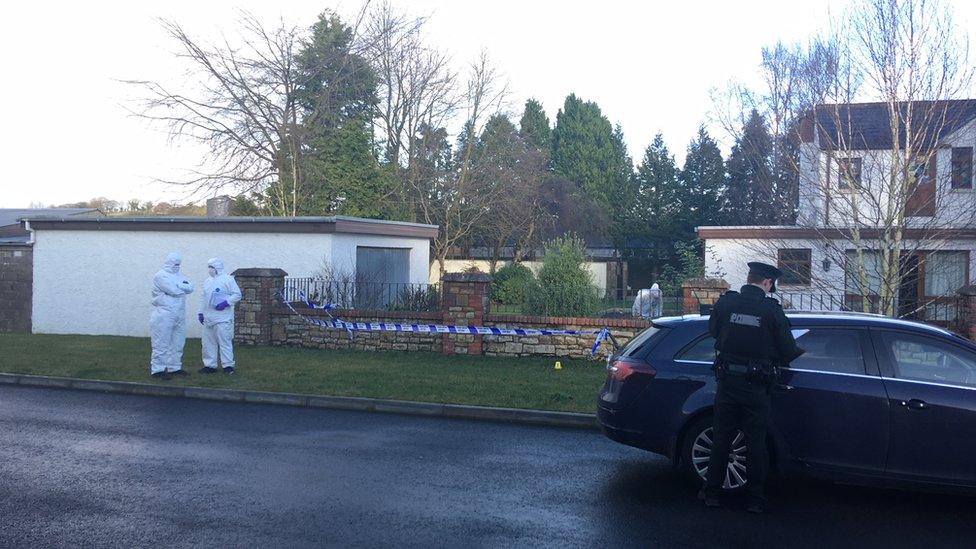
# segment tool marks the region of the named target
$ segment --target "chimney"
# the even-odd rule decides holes
[[[232,198],[227,195],[222,195],[206,200],[206,217],[226,217],[230,216],[232,202]]]

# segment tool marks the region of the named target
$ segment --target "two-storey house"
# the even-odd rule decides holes
[[[796,225],[788,226],[717,226],[697,228],[705,244],[706,275],[725,278],[734,288],[746,282],[747,261],[762,261],[778,265],[786,274],[778,285],[789,304],[802,309],[860,309],[866,297],[877,310],[877,296],[886,295],[900,316],[950,322],[958,314],[947,298],[972,281],[976,258],[976,195],[973,178],[973,152],[976,145],[976,100],[929,102],[820,105],[800,122],[799,137]]]

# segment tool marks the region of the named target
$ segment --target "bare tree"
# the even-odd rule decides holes
[[[161,25],[178,46],[177,56],[187,63],[187,83],[184,87],[153,81],[127,81],[143,90],[144,98],[135,114],[167,128],[171,140],[187,140],[205,145],[211,153],[187,179],[167,182],[185,186],[193,194],[211,194],[227,187],[239,193],[261,192],[266,197],[268,209],[275,215],[298,216],[311,191],[303,167],[310,131],[318,121],[321,110],[330,106],[328,101],[302,105],[301,88],[316,75],[303,73],[299,61],[299,53],[306,44],[307,30],[280,22],[273,28],[265,27],[254,15],[243,13],[240,20],[241,34],[238,40],[209,44],[191,37],[177,22],[162,20]],[[354,38],[349,50],[335,52],[339,59],[321,60],[323,64],[345,67],[371,45],[368,40],[362,40],[357,30],[365,12],[361,11],[351,27]],[[338,78],[357,78],[353,71],[336,70]],[[327,85],[339,90],[346,82],[329,81]]]
[[[161,21],[162,26],[179,47],[178,57],[186,61],[189,86],[184,89],[153,81],[128,81],[142,88],[146,96],[138,115],[166,126],[172,140],[184,139],[208,146],[211,155],[188,180],[166,182],[187,186],[193,192],[214,192],[227,186],[240,191],[268,190],[272,212],[281,215],[296,215],[301,201],[301,172],[302,136],[297,100],[298,74],[294,63],[300,37],[299,30],[283,23],[277,28],[268,30],[252,15],[242,14],[243,46],[235,46],[226,40],[215,46],[195,40],[175,21]]]
[[[482,52],[479,58],[471,65],[463,102],[465,109],[465,123],[459,140],[461,145],[450,173],[441,180],[434,180],[418,175],[410,177],[409,182],[418,207],[418,216],[422,222],[440,225],[439,235],[434,241],[432,250],[439,267],[439,272],[443,276],[445,262],[451,249],[459,244],[467,241],[484,218],[488,215],[500,192],[499,186],[487,185],[473,174],[475,144],[487,119],[502,107],[507,90],[497,71],[490,63],[486,53]]]

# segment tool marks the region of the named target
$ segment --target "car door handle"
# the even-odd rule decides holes
[[[787,384],[777,384],[777,389],[782,390],[793,390],[794,386]]]
[[[919,410],[924,410],[928,408],[928,405],[925,401],[917,399],[913,399],[906,401],[899,401],[899,405],[910,409]]]

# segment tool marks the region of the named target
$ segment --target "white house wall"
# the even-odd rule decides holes
[[[425,282],[428,276],[429,242],[424,239],[345,234],[189,232],[38,230],[35,234],[34,261],[33,331],[37,333],[148,336],[148,321],[151,310],[150,298],[153,276],[161,267],[167,253],[174,251],[181,253],[183,264],[182,271],[197,289],[187,299],[187,332],[189,337],[199,337],[201,333],[196,318],[200,289],[207,276],[206,261],[218,255],[224,260],[228,273],[240,268],[262,267],[283,269],[291,276],[312,276],[319,271],[326,260],[332,260],[336,266],[355,269],[355,245],[410,248],[410,282]]]
[[[887,174],[892,164],[891,150],[821,151],[815,143],[808,143],[801,146],[799,178],[798,224],[804,226],[850,226],[856,203],[861,226],[879,225],[878,220],[884,218],[883,212],[889,193],[885,191]],[[973,147],[976,142],[976,120],[944,139],[936,154],[936,200],[935,219],[940,223],[954,227],[971,226],[976,220],[976,192],[972,189],[951,189],[951,147]],[[862,187],[870,190],[859,195],[854,191],[837,189],[837,167],[834,158],[862,158]],[[908,226],[932,226],[933,217],[909,219]]]

